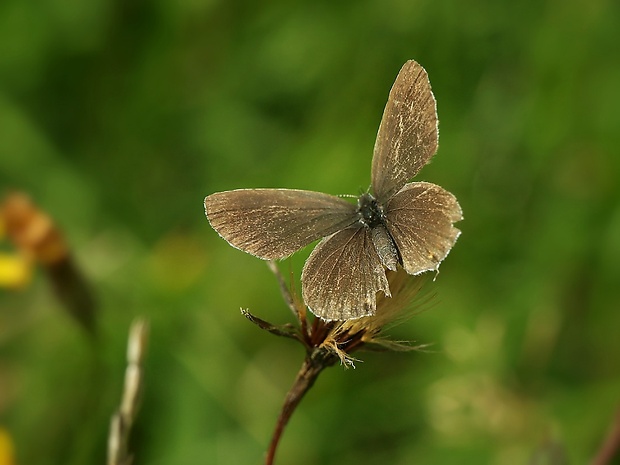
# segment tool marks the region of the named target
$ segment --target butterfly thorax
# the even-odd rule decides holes
[[[357,210],[359,221],[369,228],[371,228],[384,223],[384,219],[383,208],[379,205],[374,197],[369,193],[363,193],[358,199],[358,205]]]
[[[394,241],[385,224],[385,217],[382,206],[379,205],[374,197],[369,193],[364,193],[358,199],[358,206],[357,211],[360,223],[370,230],[371,239],[382,264],[389,269],[395,271],[398,263],[401,262],[398,251]]]

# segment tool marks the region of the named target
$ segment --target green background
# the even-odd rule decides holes
[[[261,463],[284,396],[304,356],[301,346],[258,330],[240,315],[240,306],[276,324],[292,320],[264,263],[227,245],[207,224],[201,202],[208,193],[242,187],[288,187],[355,195],[368,188],[373,142],[389,89],[403,62],[414,58],[427,69],[438,104],[441,143],[437,156],[416,178],[439,184],[455,194],[463,207],[462,236],[427,289],[436,295],[430,308],[390,332],[395,338],[433,344],[427,353],[360,353],[355,371],[334,367],[323,373],[288,425],[276,462],[282,464],[450,464],[587,463],[600,445],[620,399],[620,314],[617,303],[620,278],[620,3],[610,0],[575,0],[538,2],[401,0],[328,2],[158,0],[148,1],[6,0],[0,3],[0,189],[21,188],[60,225],[99,302],[100,343],[95,348],[54,297],[43,272],[23,292],[0,292],[0,422],[14,438],[19,464],[104,464],[108,419],[120,400],[127,330],[133,317],[144,314],[152,322],[144,400],[132,441],[136,464]],[[281,266],[299,275],[307,249]]]

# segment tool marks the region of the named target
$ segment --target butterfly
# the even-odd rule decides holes
[[[304,264],[301,278],[303,299],[310,310],[323,320],[345,320],[371,315],[376,312],[376,294],[380,291],[391,297],[385,269],[395,271],[400,265],[410,276],[437,269],[461,233],[452,224],[462,219],[462,211],[455,196],[438,185],[426,182],[408,182],[434,156],[438,145],[438,122],[435,100],[426,71],[416,62],[410,59],[401,69],[391,89],[375,142],[371,171],[371,190],[359,196],[356,205],[340,197],[312,191],[285,189],[242,189],[216,193],[206,197],[204,203],[206,216],[217,233],[234,247],[264,260],[283,259],[316,240],[321,239]]]

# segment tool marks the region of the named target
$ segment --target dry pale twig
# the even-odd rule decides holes
[[[108,465],[130,465],[133,457],[128,453],[128,441],[131,428],[136,418],[143,386],[143,363],[145,356],[148,332],[148,323],[140,317],[132,323],[129,334],[127,354],[127,364],[123,394],[119,410],[112,416],[108,441]]]

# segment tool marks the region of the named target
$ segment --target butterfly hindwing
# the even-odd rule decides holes
[[[302,292],[305,303],[314,314],[326,320],[345,320],[374,314],[376,307],[376,293],[381,290],[389,296],[389,288],[384,269],[372,242],[369,229],[361,225],[355,225],[323,239],[315,248],[306,262],[302,274]]]
[[[447,255],[461,232],[452,224],[462,219],[462,211],[454,195],[437,185],[425,182],[414,182],[405,185],[400,191],[391,198],[385,209],[386,225],[397,246],[402,260],[403,268],[410,274],[418,274],[425,271],[436,270],[441,262]]]
[[[218,233],[222,237],[234,247],[263,259],[271,260],[284,258],[312,242],[349,226],[357,220],[354,205],[336,196],[311,191],[282,189],[241,189],[212,194],[205,199],[205,212],[212,226]]]

